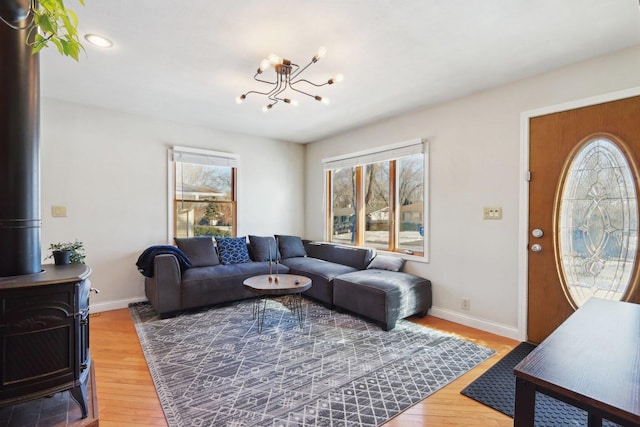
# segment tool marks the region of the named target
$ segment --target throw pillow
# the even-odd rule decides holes
[[[244,237],[230,238],[216,238],[221,263],[225,265],[251,262],[246,243],[246,238]]]
[[[193,267],[202,267],[219,265],[220,262],[215,251],[212,238],[207,236],[202,237],[182,238],[174,238],[175,242],[178,247],[188,258],[190,260]]]
[[[273,236],[268,236],[262,237],[260,236],[249,235],[249,244],[253,256],[253,260],[258,262],[269,261],[274,261],[280,258],[280,254],[276,246],[276,242]]]
[[[282,258],[305,257],[306,253],[304,246],[300,237],[296,236],[282,235],[275,235],[276,239],[278,243],[279,251]]]
[[[401,270],[405,262],[403,258],[381,255],[377,255],[370,263],[366,269],[377,269],[384,270],[393,271],[397,272]]]

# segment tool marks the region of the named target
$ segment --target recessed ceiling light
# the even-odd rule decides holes
[[[109,48],[113,46],[113,42],[107,38],[99,35],[93,34],[86,34],[84,37],[88,42],[95,46],[103,48]]]

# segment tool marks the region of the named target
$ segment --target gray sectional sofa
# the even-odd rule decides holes
[[[280,236],[249,236],[248,244],[244,238],[230,239],[216,239],[217,249],[213,244],[212,239],[207,237],[176,239],[177,248],[162,246],[149,248],[138,258],[138,268],[145,276],[145,294],[160,317],[168,317],[182,310],[252,298],[256,295],[245,288],[242,282],[249,277],[269,273],[269,260],[279,259],[279,274],[289,273],[302,275],[311,278],[313,284],[305,295],[321,302],[329,307],[352,312],[377,322],[386,330],[394,329],[397,320],[416,314],[424,317],[432,304],[430,280],[399,271],[403,261],[399,258],[377,255],[375,250],[321,242],[305,241],[296,236]]]

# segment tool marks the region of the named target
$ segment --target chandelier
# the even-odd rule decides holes
[[[315,83],[299,77],[308,67],[315,63],[326,54],[326,48],[321,47],[306,66],[301,67],[287,59],[282,58],[272,53],[265,59],[263,59],[254,77],[256,81],[270,85],[271,89],[263,92],[259,91],[249,91],[241,95],[236,98],[236,103],[241,104],[249,94],[266,95],[270,102],[261,109],[267,113],[274,105],[281,101],[287,104],[297,106],[299,101],[286,97],[285,90],[289,93],[293,91],[310,97],[325,104],[329,104],[328,98],[308,93],[306,88],[313,86],[320,87],[343,81],[343,75],[339,74],[323,83]],[[262,73],[271,67],[273,65],[275,72],[275,81],[268,81],[261,78]]]

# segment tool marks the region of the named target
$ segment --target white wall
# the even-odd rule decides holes
[[[432,279],[435,306],[431,314],[520,339],[518,328],[519,235],[520,159],[520,114],[525,111],[640,86],[640,46],[379,123],[305,146],[173,123],[43,98],[41,116],[42,244],[44,257],[51,242],[78,239],[85,242],[88,264],[93,268],[92,283],[103,292],[91,298],[94,311],[121,307],[144,298],[142,278],[134,264],[144,247],[167,242],[167,180],[166,153],[168,146],[177,145],[231,152],[240,155],[238,216],[239,234],[296,234],[322,240],[324,179],[320,159],[420,137],[430,140],[430,263],[408,262],[406,270]],[[483,206],[502,206],[503,221],[482,221]],[[51,218],[51,205],[67,206],[68,218]],[[471,311],[461,310],[461,297],[471,298]]]
[[[534,77],[372,125],[308,145],[305,155],[306,171],[306,238],[323,239],[323,196],[324,181],[321,159],[420,137],[428,139],[430,147],[430,263],[408,262],[405,269],[430,279],[433,285],[434,315],[518,339],[524,338],[523,325],[518,324],[519,312],[525,308],[518,305],[519,257],[519,224],[527,214],[519,211],[520,186],[524,175],[520,162],[520,115],[526,111],[640,86],[640,47],[636,47]],[[503,207],[503,219],[499,221],[483,221],[482,207]],[[467,311],[460,309],[463,296],[471,299],[471,309]]]
[[[167,201],[167,148],[176,145],[236,153],[240,156],[238,175],[238,235],[303,234],[304,182],[304,146],[295,144],[222,132],[43,98],[41,113],[41,173],[42,247],[43,257],[47,256],[49,243],[77,239],[85,243],[87,260],[93,271],[91,278],[93,286],[100,289],[101,293],[92,297],[92,311],[124,307],[130,302],[144,299],[143,278],[135,267],[136,258],[147,246],[167,243]],[[67,206],[67,218],[53,218],[50,211],[53,205]]]

